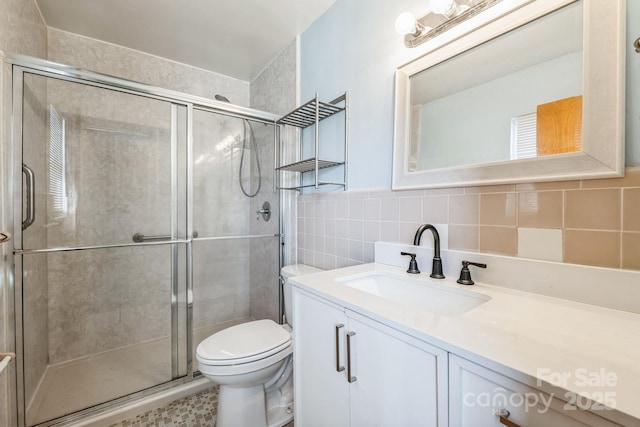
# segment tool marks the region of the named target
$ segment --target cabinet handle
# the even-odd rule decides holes
[[[507,419],[511,416],[510,412],[506,409],[501,409],[498,411],[499,419],[500,423],[508,427],[522,427],[517,424]]]
[[[351,337],[355,336],[357,334],[356,333],[352,331],[348,333],[347,334],[347,374],[348,382],[351,383],[356,382],[357,378],[354,376],[352,376],[351,359]]]
[[[335,337],[336,359],[336,370],[337,372],[341,372],[345,370],[345,366],[340,366],[340,333],[340,329],[344,327],[344,324],[339,324],[335,326]]]

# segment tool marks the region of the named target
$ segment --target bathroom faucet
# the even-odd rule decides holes
[[[419,246],[422,235],[424,231],[428,229],[432,232],[434,241],[434,255],[432,267],[432,272],[430,275],[430,277],[438,279],[444,279],[445,277],[443,273],[442,261],[440,255],[440,241],[439,234],[437,230],[433,225],[429,224],[422,224],[416,232],[413,244],[416,246]]]

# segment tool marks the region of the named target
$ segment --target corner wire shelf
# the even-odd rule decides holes
[[[276,121],[276,125],[287,125],[297,127],[303,129],[313,125],[316,125],[315,140],[316,140],[314,157],[304,160],[276,167],[276,171],[298,172],[302,173],[315,171],[315,183],[308,185],[302,185],[294,187],[278,187],[282,190],[300,190],[306,188],[317,187],[323,185],[333,185],[342,186],[345,190],[347,186],[346,180],[347,176],[346,170],[348,146],[347,131],[347,111],[348,105],[347,92],[329,102],[323,102],[319,101],[317,93],[314,98]],[[317,158],[318,152],[318,128],[319,122],[325,119],[343,111],[345,115],[345,122],[344,161],[339,162],[335,161],[324,160]],[[318,171],[324,169],[342,165],[345,168],[344,173],[344,182],[323,181],[319,180]],[[344,107],[337,106],[337,104],[344,102]]]

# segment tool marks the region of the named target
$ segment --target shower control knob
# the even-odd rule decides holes
[[[269,221],[271,216],[270,202],[266,201],[262,204],[262,209],[256,211],[256,219],[258,220],[260,219],[260,215],[262,215],[262,217],[265,221]]]

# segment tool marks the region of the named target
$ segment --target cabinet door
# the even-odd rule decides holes
[[[450,354],[449,361],[449,414],[451,425],[459,427],[502,427],[506,425],[524,427],[610,427],[619,426],[587,411],[576,409],[568,409],[566,402],[464,359]],[[510,412],[507,420],[513,424],[502,424],[498,414],[501,409]]]
[[[354,313],[348,312],[350,337],[350,350],[351,375],[356,379],[351,384],[351,427],[425,426],[434,427],[447,425],[446,381],[447,363],[447,353],[393,329]],[[439,388],[443,396],[438,395]]]
[[[295,394],[295,424],[304,427],[324,426],[340,427],[349,425],[349,383],[347,382],[345,365],[346,359],[344,343],[347,326],[347,320],[342,308],[319,300],[294,287],[293,317],[294,323],[294,372]]]

